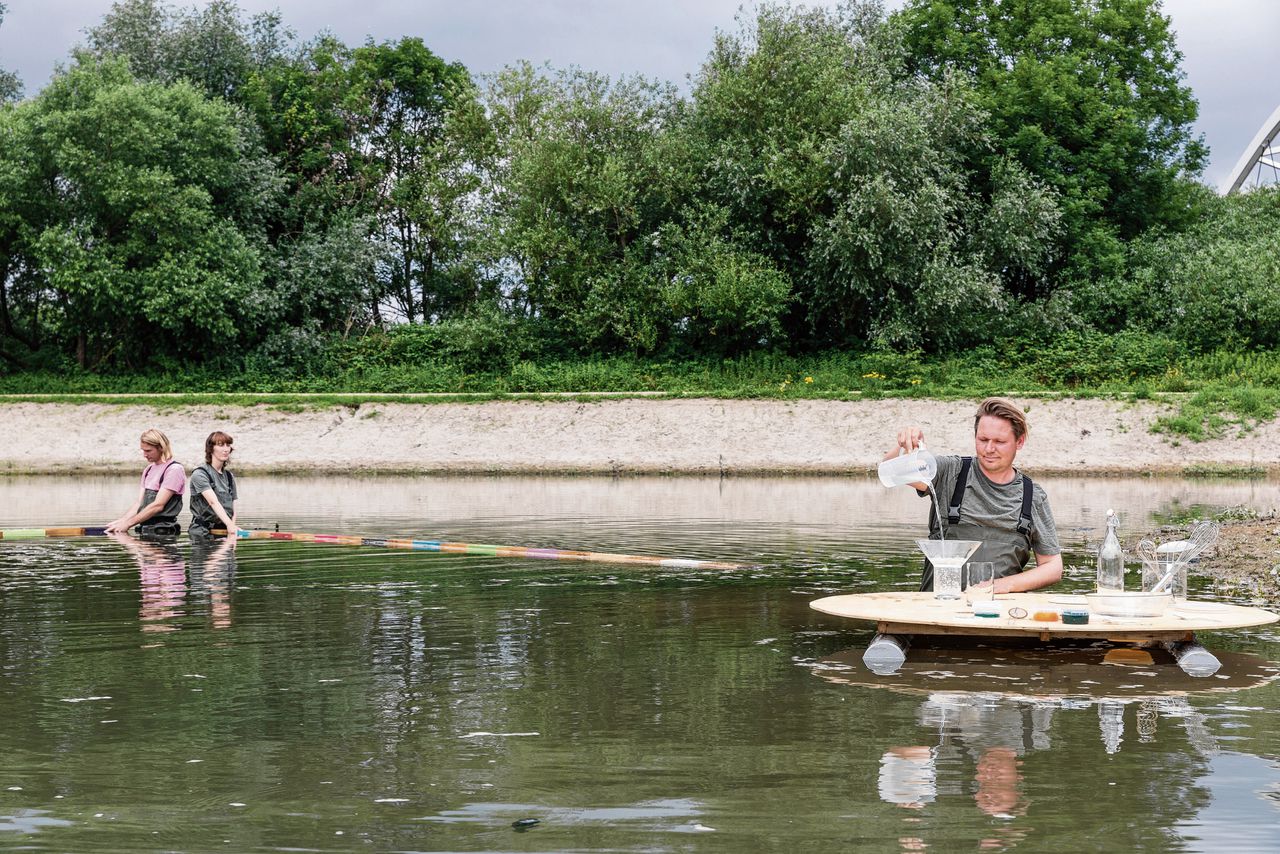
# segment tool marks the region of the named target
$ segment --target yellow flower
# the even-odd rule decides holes
[[[863,377],[869,379],[883,379],[884,375],[874,371],[862,375]]]
[[[804,382],[809,384],[813,383],[813,379],[811,376],[807,376],[804,378]]]
[[[913,378],[910,382],[911,385],[917,385],[921,384],[922,380],[919,378]]]

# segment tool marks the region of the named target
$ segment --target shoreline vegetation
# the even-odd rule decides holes
[[[97,22],[85,21],[84,40],[43,89],[27,94],[0,68],[0,325],[0,393],[332,392],[545,395],[627,391],[736,399],[961,398],[993,393],[1159,396],[1191,393],[1156,426],[1161,434],[1203,441],[1274,417],[1280,402],[1280,275],[1274,249],[1280,229],[1280,191],[1272,187],[1221,198],[1198,179],[1208,155],[1194,131],[1198,103],[1181,76],[1176,39],[1156,0],[1069,0],[1052,19],[998,0],[910,0],[891,13],[872,0],[824,10],[776,2],[741,12],[736,27],[706,35],[708,52],[686,86],[513,62],[495,74],[477,75],[410,36],[351,47],[328,33],[300,40],[277,12],[251,16],[231,0],[192,10],[153,0],[122,0]]]
[[[1280,413],[1280,351],[1217,352],[1188,356],[1171,340],[1138,333],[1119,333],[1112,336],[1065,334],[1034,345],[1012,341],[1001,347],[978,347],[956,356],[929,356],[919,351],[862,353],[830,352],[801,356],[759,352],[731,358],[580,357],[572,359],[485,358],[481,353],[449,353],[411,347],[419,332],[407,326],[345,342],[326,365],[312,372],[281,373],[190,368],[146,373],[36,372],[0,373],[0,404],[23,402],[98,403],[171,407],[214,403],[299,409],[372,403],[434,404],[490,400],[582,400],[648,398],[799,401],[914,400],[971,400],[994,394],[1035,400],[1092,399],[1169,404],[1147,429],[1158,435],[1195,442],[1231,435],[1245,436]]]

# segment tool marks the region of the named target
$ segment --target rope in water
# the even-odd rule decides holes
[[[750,565],[719,561],[533,547],[481,544],[402,538],[388,538],[240,529],[237,534],[238,539],[263,539],[324,544],[388,548],[467,555],[654,566],[665,568],[720,570],[744,570]],[[105,535],[105,528],[59,527],[51,528],[13,529],[0,531],[0,540],[10,540],[94,536]],[[213,530],[216,535],[226,536],[226,530]]]

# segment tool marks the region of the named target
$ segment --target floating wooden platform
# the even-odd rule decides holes
[[[1084,606],[1083,597],[1041,592],[1000,595],[995,600],[1002,610],[999,617],[976,617],[965,600],[937,600],[931,592],[892,591],[832,596],[810,602],[810,607],[825,614],[873,623],[880,633],[890,635],[964,635],[998,637],[1037,637],[1044,642],[1057,638],[1094,638],[1133,642],[1150,641],[1193,642],[1196,632],[1245,628],[1280,622],[1280,616],[1264,609],[1222,603],[1190,601],[1172,606],[1163,616],[1147,618],[1102,616],[1091,612],[1087,625],[1034,621],[1034,613]],[[1012,608],[1021,608],[1027,615],[1019,619],[1008,616]]]

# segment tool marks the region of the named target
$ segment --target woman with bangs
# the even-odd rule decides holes
[[[214,431],[207,438],[205,444],[205,462],[193,471],[190,480],[190,507],[192,515],[190,534],[191,538],[209,538],[213,529],[225,529],[229,538],[234,538],[237,530],[234,503],[238,496],[234,475],[228,470],[227,464],[233,451],[233,438],[223,431]]]

